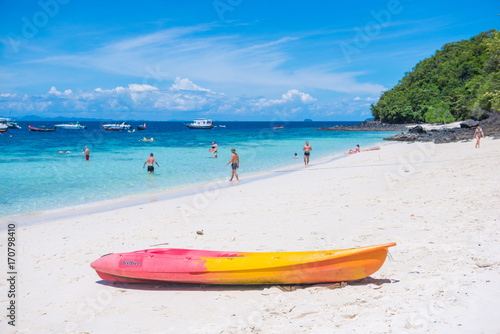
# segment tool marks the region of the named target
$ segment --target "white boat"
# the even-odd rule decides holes
[[[6,132],[8,128],[8,126],[6,124],[2,123],[0,123],[0,132]]]
[[[79,122],[75,122],[77,123],[71,123],[55,125],[56,128],[72,130],[77,130],[86,129],[87,127],[83,125],[79,124]]]
[[[211,129],[214,127],[213,122],[209,119],[196,119],[191,123],[185,123],[188,128],[193,129]]]
[[[4,117],[0,118],[0,124],[3,124],[7,126],[7,128],[16,129],[21,129],[21,128],[13,119],[9,118],[2,118]]]
[[[104,124],[102,125],[105,130],[115,131],[126,130],[130,129],[131,127],[132,126],[126,123],[127,122],[122,122],[122,123]]]

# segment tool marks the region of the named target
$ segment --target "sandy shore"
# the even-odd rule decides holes
[[[5,333],[351,333],[500,333],[500,323],[496,319],[500,304],[500,251],[498,221],[500,214],[500,153],[500,142],[485,138],[480,149],[475,149],[473,142],[443,144],[399,143],[385,146],[379,151],[365,152],[322,164],[315,164],[313,153],[310,167],[289,173],[275,172],[276,176],[246,183],[243,175],[241,184],[222,188],[211,186],[197,194],[158,201],[153,195],[149,202],[108,211],[89,210],[84,215],[78,210],[56,219],[36,215],[1,221],[2,269],[8,273],[5,225],[16,223],[17,280],[16,293],[16,327],[9,326],[3,316],[0,332]],[[108,284],[100,280],[89,264],[103,254],[159,247],[244,251],[287,251],[337,249],[378,244],[397,241],[382,269],[368,278],[341,286],[329,284],[291,287],[242,287],[167,285],[144,285]],[[0,301],[5,314],[10,301],[6,279],[2,279]]]

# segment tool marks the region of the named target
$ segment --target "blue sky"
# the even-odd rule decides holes
[[[496,1],[419,1],[415,0],[363,1],[260,1],[238,0],[182,1],[100,1],[54,0],[26,1],[0,0],[0,115],[15,117],[27,115],[159,120],[181,119],[186,120],[196,117],[209,117],[220,120],[302,120],[307,117],[316,120],[363,120],[371,116],[369,105],[376,102],[382,92],[394,86],[418,61],[430,56],[445,43],[469,38],[483,31],[499,28],[500,3]]]

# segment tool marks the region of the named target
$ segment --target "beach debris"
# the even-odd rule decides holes
[[[149,247],[153,247],[163,245],[167,245],[170,243],[161,243],[159,244],[149,245]]]
[[[203,233],[204,235],[203,230],[200,230],[195,232],[199,235],[203,235]]]
[[[316,290],[320,290],[327,289],[331,290],[335,289],[342,288],[346,287],[348,285],[347,282],[337,282],[339,283],[330,284],[324,285],[326,284],[316,285]]]
[[[296,286],[292,285],[277,285],[279,286],[275,286],[282,291],[287,292],[295,291],[297,288]]]
[[[314,314],[319,313],[316,311],[309,311],[311,312],[306,312],[299,315],[294,318],[296,319],[303,318],[303,317]]]
[[[331,290],[339,288],[343,288],[347,286],[347,282],[339,282],[341,283],[337,283],[330,285],[326,286],[326,288]]]

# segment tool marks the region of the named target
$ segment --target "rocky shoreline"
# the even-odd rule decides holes
[[[328,127],[324,127],[318,130],[329,131],[386,131],[390,132],[395,131],[407,131],[409,126],[412,124],[399,124],[385,123],[378,120],[369,120],[371,121],[366,121],[358,124],[341,126]]]
[[[324,127],[318,130],[331,131],[396,131],[401,133],[383,139],[389,141],[426,142],[443,143],[454,142],[473,139],[476,126],[480,124],[486,136],[493,136],[495,139],[500,138],[500,113],[494,112],[483,114],[481,118],[473,114],[470,119],[459,124],[460,127],[450,128],[443,127],[439,129],[426,130],[427,125],[415,124],[396,124],[386,123],[376,120],[365,121],[359,124],[343,126],[337,126],[328,128]]]

